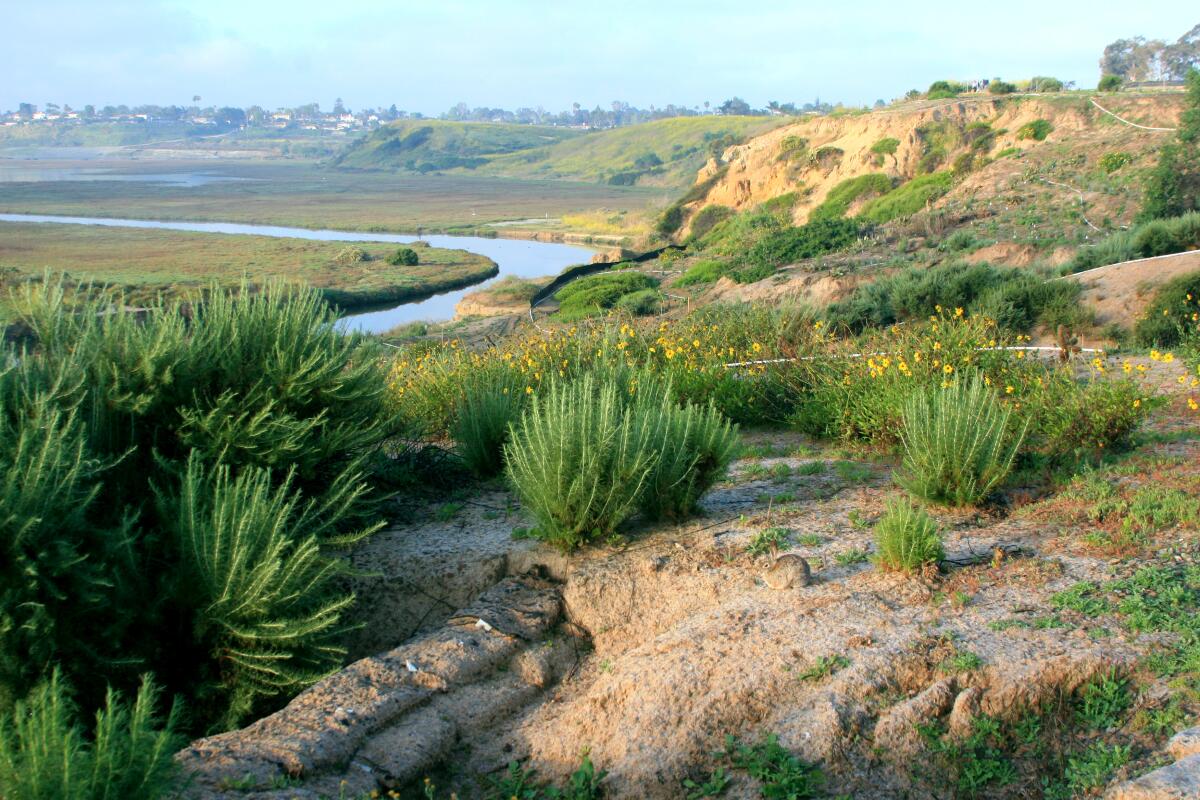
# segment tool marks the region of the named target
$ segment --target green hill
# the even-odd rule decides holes
[[[495,123],[477,123],[436,120],[403,120],[383,127],[351,144],[331,162],[334,167],[358,169],[384,169],[425,172],[478,168],[503,155],[528,151],[583,135],[582,131],[566,128]]]
[[[384,127],[351,145],[331,165],[340,168],[399,170],[420,172],[441,171],[464,171],[515,178],[566,180],[624,185],[687,186],[712,153],[782,124],[781,118],[721,116],[673,118],[600,131],[489,123],[465,123],[427,120],[407,121]]]

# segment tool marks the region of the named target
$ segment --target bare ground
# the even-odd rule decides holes
[[[1032,708],[1052,705],[1111,668],[1131,675],[1162,635],[1128,633],[1110,618],[1054,611],[1049,598],[1074,584],[1128,575],[1147,558],[1195,559],[1198,531],[1186,527],[1163,530],[1149,548],[1123,556],[1086,543],[1096,526],[1041,500],[1038,485],[1011,494],[1009,507],[935,513],[945,533],[947,560],[942,573],[911,577],[881,573],[866,559],[873,547],[870,526],[892,493],[892,462],[858,458],[786,432],[752,432],[745,439],[756,448],[706,500],[704,517],[679,527],[631,526],[626,541],[565,556],[539,545],[511,540],[511,530],[527,523],[503,490],[477,495],[449,518],[440,505],[429,506],[426,522],[382,533],[356,555],[356,566],[377,572],[359,587],[366,628],[357,643],[358,653],[380,651],[307,691],[283,710],[244,730],[197,742],[179,756],[192,779],[187,796],[277,798],[355,797],[392,788],[406,798],[427,774],[462,798],[486,797],[489,783],[514,759],[559,784],[578,764],[585,747],[605,777],[606,798],[680,798],[685,779],[701,780],[713,770],[727,734],[750,742],[771,731],[784,747],[824,770],[827,795],[867,798],[952,797],[955,791],[938,779],[918,725],[938,724],[962,736],[980,714],[1012,722]],[[1155,435],[1126,463],[1133,483],[1195,481],[1200,465],[1196,417],[1172,406],[1154,422]],[[774,590],[763,580],[775,555],[801,555],[812,568],[811,584]],[[1161,749],[1166,736],[1141,736],[1113,783],[1170,760]],[[1035,797],[1040,764],[1021,762],[1019,781],[983,792],[985,797]],[[776,526],[790,533],[779,551],[751,557],[746,548],[760,531]],[[1144,683],[1131,714],[1163,705],[1166,687],[1141,673]],[[760,797],[759,782],[735,771],[724,797]]]

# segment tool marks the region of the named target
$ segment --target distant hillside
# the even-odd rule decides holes
[[[600,131],[488,123],[468,123],[433,120],[408,120],[386,126],[348,147],[331,165],[338,168],[415,171],[465,171],[505,177],[570,180],[618,185],[685,186],[713,154],[784,123],[780,118],[707,116],[674,118]]]
[[[720,163],[710,163],[680,204],[683,211],[680,233],[686,234],[695,215],[708,205],[741,211],[769,202],[788,208],[795,225],[811,219],[861,215],[868,222],[885,223],[940,208],[955,226],[973,221],[984,225],[979,235],[995,241],[1023,241],[1042,245],[1069,244],[1091,232],[1088,222],[1104,228],[1128,224],[1140,206],[1143,174],[1155,163],[1158,150],[1171,134],[1126,125],[1096,107],[1089,96],[1075,93],[1052,96],[985,97],[936,102],[923,101],[874,112],[803,119],[726,150]],[[1130,94],[1096,96],[1097,101],[1125,119],[1149,127],[1174,127],[1185,102],[1182,93]]]
[[[414,172],[445,171],[455,169],[475,169],[500,156],[543,147],[582,135],[582,131],[564,128],[494,123],[455,122],[438,120],[402,120],[382,127],[347,147],[330,165],[342,168],[400,170]]]

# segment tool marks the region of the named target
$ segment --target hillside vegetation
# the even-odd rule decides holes
[[[673,118],[599,131],[584,131],[554,127],[420,120],[409,120],[388,125],[352,145],[331,164],[339,168],[416,171],[462,171],[515,178],[569,180],[624,185],[685,186],[709,159],[736,143],[782,124],[779,118],[744,116],[706,116]]]

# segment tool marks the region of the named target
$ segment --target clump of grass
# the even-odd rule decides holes
[[[677,519],[693,512],[701,495],[720,479],[737,451],[737,429],[712,407],[680,406],[671,399],[670,384],[660,384],[652,376],[608,375],[602,380],[590,372],[574,382],[554,385],[513,424],[511,441],[504,448],[510,482],[539,521],[537,535],[565,549],[614,534],[618,525],[638,507],[650,519]]]
[[[910,493],[927,501],[957,506],[975,504],[987,497],[1007,476],[1024,437],[1026,428],[1015,431],[1010,423],[1011,412],[1000,403],[995,394],[977,375],[956,381],[944,389],[933,387],[914,393],[905,404],[901,436],[904,452],[903,468],[897,482]]]
[[[904,498],[893,498],[887,503],[886,510],[875,526],[876,562],[882,569],[909,573],[920,572],[927,564],[935,564],[944,557],[944,550],[937,524],[926,512],[914,506]]]
[[[1053,130],[1053,126],[1048,120],[1042,119],[1036,119],[1019,127],[1016,134],[1016,139],[1021,140],[1031,139],[1038,141],[1044,141]]]
[[[512,438],[504,447],[509,480],[538,522],[537,536],[566,550],[587,542],[613,534],[617,526],[634,511],[657,459],[651,447],[653,431],[629,414],[617,386],[610,382],[600,383],[590,374],[573,383],[552,385],[523,415],[513,427]]]
[[[681,519],[696,512],[699,498],[724,476],[736,453],[738,438],[737,429],[712,406],[678,405],[672,400],[668,389],[661,392],[661,399],[638,403],[638,413],[647,416],[643,423],[653,428],[652,445],[658,456],[647,478],[647,483],[639,505],[647,519]]]
[[[808,668],[800,672],[797,676],[801,681],[818,681],[830,676],[848,666],[851,660],[841,654],[832,656],[821,656]]]
[[[503,468],[503,447],[508,438],[509,426],[518,419],[525,405],[527,395],[513,372],[492,370],[472,377],[464,388],[451,425],[450,433],[457,446],[457,451],[471,470],[482,478],[498,474]]]
[[[749,745],[743,744],[730,735],[726,737],[725,757],[735,769],[743,770],[752,778],[760,782],[762,796],[768,798],[787,798],[791,800],[799,800],[818,796],[824,783],[823,773],[817,768],[802,761],[781,746],[776,735],[769,734],[756,743]]]

